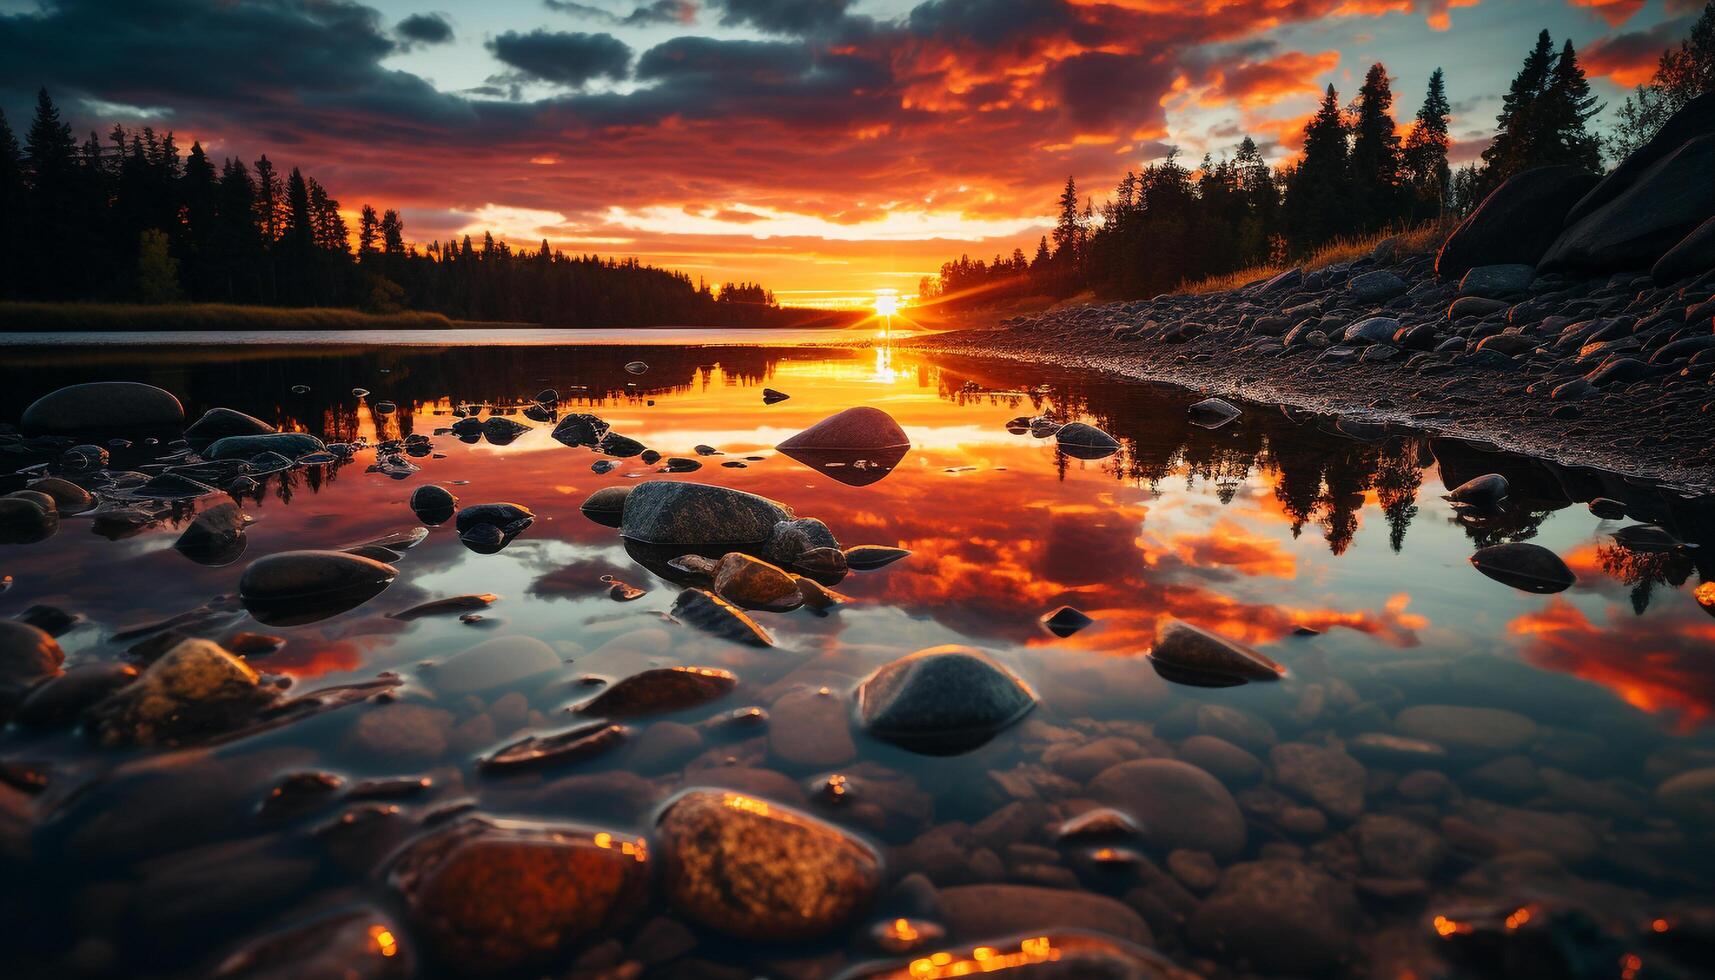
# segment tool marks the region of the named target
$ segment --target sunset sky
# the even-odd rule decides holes
[[[266,154],[315,175],[350,211],[365,203],[401,209],[412,241],[487,231],[517,243],[641,258],[713,280],[760,279],[787,302],[825,304],[888,286],[909,293],[946,258],[1032,248],[1068,174],[1099,201],[1121,175],[1179,146],[1190,164],[1251,134],[1271,159],[1289,158],[1321,88],[1332,81],[1349,100],[1369,63],[1384,61],[1395,80],[1396,118],[1410,119],[1433,67],[1446,69],[1457,161],[1475,157],[1491,132],[1500,97],[1539,28],[1575,42],[1610,106],[1647,75],[1662,48],[1683,36],[1701,0],[928,0],[371,0],[0,0],[0,104],[21,136],[37,86],[45,84],[80,131],[121,123],[176,130],[182,148],[199,138],[214,156]]]

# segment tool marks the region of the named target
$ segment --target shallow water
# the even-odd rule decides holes
[[[67,383],[142,380],[176,392],[191,418],[220,405],[340,442],[431,434],[435,453],[403,480],[368,471],[373,448],[345,464],[275,474],[239,501],[252,519],[242,557],[211,568],[171,548],[193,508],[119,541],[93,534],[89,516],[68,517],[46,542],[0,546],[0,616],[49,605],[78,617],[59,637],[70,665],[129,657],[136,628],[210,605],[184,632],[224,640],[244,630],[284,637],[284,647],[250,661],[295,694],[397,673],[392,693],[236,738],[172,748],[102,748],[74,730],[13,726],[0,735],[6,789],[0,953],[29,975],[200,975],[259,937],[348,908],[377,923],[346,946],[325,937],[256,954],[277,966],[337,954],[384,976],[447,972],[445,921],[427,921],[397,897],[388,856],[419,833],[476,814],[648,839],[656,807],[682,787],[716,786],[803,809],[878,848],[884,867],[881,894],[820,938],[791,942],[735,941],[656,888],[522,969],[526,975],[825,976],[886,955],[871,928],[903,917],[922,926],[913,976],[955,975],[961,958],[930,955],[1028,931],[1009,969],[1074,948],[1067,929],[1118,932],[1199,973],[1694,975],[1715,933],[1708,818],[1715,813],[1714,624],[1696,592],[1715,572],[1715,508],[1662,489],[1437,440],[1257,407],[1212,432],[1185,422],[1192,393],[1024,367],[923,357],[906,351],[730,347],[214,347],[16,347],[0,365],[0,422],[15,422],[33,398]],[[648,572],[578,506],[594,490],[646,479],[703,481],[763,495],[828,524],[843,543],[901,546],[910,557],[837,584],[852,601],[830,613],[753,614],[777,641],[771,650],[736,646],[670,619],[678,586]],[[536,522],[496,555],[467,550],[448,523],[402,554],[392,586],[355,610],[296,627],[260,625],[229,599],[247,562],[286,549],[351,547],[418,524],[405,499],[421,483],[445,484],[465,505],[508,500],[532,509]],[[892,659],[943,643],[976,646],[1016,674],[1039,699],[1031,715],[970,752],[924,756],[845,730],[853,686]],[[523,775],[480,771],[476,760],[526,736],[571,728],[566,709],[638,670],[676,664],[731,670],[737,689],[697,708],[631,719],[617,748]],[[1138,838],[1102,848],[1055,839],[1054,826],[1099,804],[1131,804],[1123,763],[1136,758],[1185,758],[1216,770],[1245,816],[1241,846],[1212,860],[1172,817],[1203,804],[1164,798]],[[442,434],[458,404],[517,406],[552,385],[564,412],[591,412],[670,457],[715,446],[697,473],[666,475],[631,458],[598,476],[591,449],[561,446],[542,423],[504,447]],[[912,449],[880,480],[843,482],[773,450],[787,436],[854,404],[884,408],[909,434]],[[1283,681],[1214,688],[1164,680],[1146,656],[1158,628],[1177,618],[1251,645],[1288,669]],[[437,664],[480,643],[513,635],[546,641],[563,666],[511,684],[447,683]],[[1476,547],[1517,539],[1547,546],[1578,575],[1570,590],[1538,595],[1485,578],[1468,561]],[[1042,414],[1096,424],[1121,439],[1117,455],[1081,461],[1005,423]],[[1489,471],[1507,475],[1514,494],[1499,513],[1461,516],[1440,495]],[[480,619],[388,617],[423,600],[494,592]],[[286,810],[262,803],[292,773],[332,773],[344,783]],[[1628,552],[1611,533],[1635,522],[1657,523],[1689,547]],[[1038,621],[1065,604],[1096,622],[1060,639]],[[387,777],[428,777],[429,788],[408,795],[353,788]],[[1596,496],[1623,500],[1628,519],[1601,521],[1585,505]],[[1467,726],[1426,705],[1501,709]],[[942,903],[894,883],[917,871],[939,887]],[[161,447],[114,450],[114,466],[142,466]],[[631,603],[610,599],[607,575],[649,591]],[[1420,735],[1437,744],[1389,749],[1376,733]],[[771,712],[762,725],[725,719],[749,705]],[[805,691],[838,703],[803,720]],[[525,917],[549,896],[512,894]],[[969,890],[996,881],[1056,891]],[[1091,909],[1070,891],[1112,896]],[[792,396],[765,406],[764,385]]]

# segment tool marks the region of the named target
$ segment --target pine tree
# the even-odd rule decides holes
[[[136,291],[141,302],[155,304],[172,302],[181,298],[179,278],[179,263],[170,253],[168,235],[159,229],[142,232],[140,237],[136,275]]]
[[[1536,142],[1542,132],[1538,117],[1539,104],[1547,91],[1554,68],[1556,56],[1549,32],[1544,29],[1503,99],[1503,107],[1497,117],[1498,131],[1492,143],[1483,153],[1485,188],[1491,190],[1515,174],[1532,166],[1539,152]]]
[[[1068,177],[1064,190],[1058,201],[1059,217],[1053,232],[1054,257],[1063,263],[1076,262],[1076,248],[1080,233],[1079,199],[1074,178]]]
[[[373,206],[364,203],[361,210],[358,238],[358,257],[360,262],[365,261],[373,255],[378,237],[378,218]]]
[[[1371,66],[1360,89],[1354,115],[1350,168],[1358,228],[1368,231],[1383,227],[1401,217],[1402,207],[1400,164],[1400,144],[1391,110],[1393,99],[1385,67],[1378,62]]]
[[[1288,184],[1285,206],[1290,235],[1299,250],[1327,241],[1352,228],[1349,204],[1349,159],[1345,128],[1335,87],[1329,85],[1319,108],[1306,127],[1302,157]]]
[[[1539,131],[1533,143],[1536,151],[1529,165],[1567,164],[1592,172],[1599,172],[1601,168],[1600,140],[1587,130],[1587,123],[1604,108],[1591,92],[1591,87],[1580,65],[1572,42],[1567,40],[1553,68],[1548,85],[1535,116]]]
[[[14,296],[21,271],[19,264],[20,252],[26,237],[24,211],[26,199],[22,150],[2,111],[0,111],[0,296]]]
[[[1443,71],[1438,67],[1431,74],[1424,100],[1416,115],[1416,124],[1405,141],[1402,157],[1403,167],[1420,216],[1439,214],[1445,209],[1450,188],[1451,174],[1448,157],[1450,147],[1449,122],[1451,107],[1445,93]]]

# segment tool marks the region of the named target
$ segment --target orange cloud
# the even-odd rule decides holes
[[[1204,105],[1217,106],[1233,101],[1246,108],[1270,105],[1295,95],[1318,92],[1321,87],[1317,79],[1338,67],[1340,57],[1338,51],[1325,51],[1314,54],[1292,51],[1269,59],[1240,64],[1230,69],[1220,69],[1215,72],[1213,83],[1205,93],[1202,100]]]
[[[1627,22],[1645,6],[1645,0],[1571,0],[1572,6],[1587,8],[1599,16],[1611,27],[1617,27]]]

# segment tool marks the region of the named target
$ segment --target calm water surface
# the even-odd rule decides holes
[[[395,692],[239,738],[172,748],[101,748],[76,731],[13,726],[0,734],[6,781],[0,953],[28,976],[203,975],[216,966],[315,974],[332,954],[375,976],[442,975],[445,924],[414,916],[389,883],[388,855],[415,835],[473,813],[646,839],[658,804],[685,786],[720,786],[816,814],[878,848],[885,866],[881,896],[821,940],[729,940],[654,893],[582,932],[522,976],[824,977],[904,950],[904,976],[955,975],[976,942],[1030,933],[998,967],[1052,959],[1084,929],[1120,934],[1199,974],[1693,976],[1715,961],[1709,822],[1715,803],[1715,626],[1697,591],[1715,572],[1715,508],[1665,490],[1445,442],[1257,408],[1213,432],[1185,423],[1193,393],[889,350],[842,352],[775,347],[11,347],[0,361],[0,422],[64,383],[142,380],[176,392],[191,417],[223,405],[335,442],[431,435],[435,453],[403,480],[369,470],[373,448],[344,464],[275,474],[239,501],[253,520],[240,558],[208,568],[171,547],[194,507],[114,541],[73,516],[46,542],[0,546],[0,616],[49,605],[76,618],[59,636],[69,665],[134,657],[138,628],[199,609],[179,630],[223,641],[247,630],[285,639],[250,663],[295,693],[398,674]],[[830,613],[755,614],[777,643],[761,651],[705,635],[666,616],[680,588],[648,572],[578,507],[592,491],[644,479],[694,480],[754,492],[827,522],[843,543],[900,546],[910,557],[838,583],[852,601]],[[355,610],[294,628],[259,625],[229,600],[248,561],[286,549],[351,547],[418,524],[405,500],[423,482],[448,486],[464,505],[509,500],[533,509],[536,523],[496,555],[468,551],[448,523],[403,554],[392,586]],[[881,664],[940,643],[984,649],[1032,687],[1040,704],[1027,719],[973,752],[932,758],[844,732],[852,687]],[[479,772],[475,760],[527,735],[561,731],[579,720],[563,712],[609,681],[671,664],[733,671],[737,689],[703,707],[627,720],[628,737],[610,751],[517,776]],[[1240,850],[1213,856],[1182,839],[1172,815],[1212,804],[1165,798],[1138,838],[1096,846],[1056,838],[1057,824],[1101,804],[1132,804],[1112,767],[1140,758],[1181,758],[1214,771],[1245,817]],[[589,412],[667,456],[715,446],[698,473],[665,476],[631,458],[598,476],[592,450],[559,445],[543,423],[504,446],[445,435],[455,405],[480,404],[508,414],[551,385],[564,412]],[[909,434],[912,449],[884,479],[854,487],[774,451],[777,442],[855,404],[884,408]],[[1282,682],[1210,689],[1166,681],[1145,656],[1160,625],[1177,618],[1251,644],[1289,669]],[[564,662],[559,670],[506,684],[439,683],[437,663],[504,636],[539,638]],[[1476,547],[1517,539],[1552,548],[1579,578],[1559,594],[1521,592],[1481,575],[1468,561]],[[1080,461],[1005,423],[1042,414],[1100,425],[1123,443],[1110,458]],[[1465,479],[1498,470],[1514,487],[1507,509],[1478,519],[1459,516],[1440,495]],[[388,616],[424,601],[474,592],[499,596],[478,621]],[[579,887],[565,882],[481,899],[526,919]],[[1629,551],[1611,533],[1649,521],[1692,547]],[[263,945],[257,940],[342,909],[366,923]],[[294,773],[343,780],[270,809],[263,802]],[[1096,622],[1060,639],[1038,621],[1065,604]],[[1585,506],[1596,496],[1624,501],[1628,519],[1602,521]],[[803,693],[825,689],[840,707],[804,718]],[[607,575],[649,591],[631,603],[610,599]],[[394,777],[428,778],[423,791],[358,786]],[[115,467],[150,462],[140,445],[114,454]],[[771,712],[765,724],[729,720],[750,705]],[[765,406],[764,385],[792,396]],[[1500,710],[1465,716],[1434,705]]]

